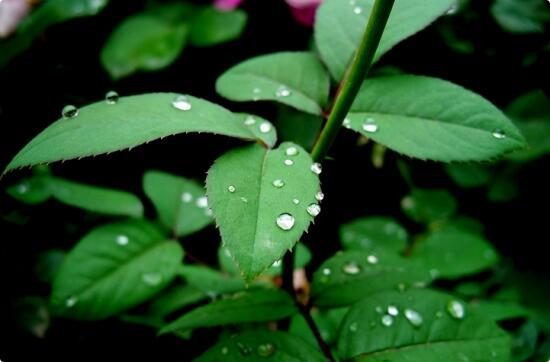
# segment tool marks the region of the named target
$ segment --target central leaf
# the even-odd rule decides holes
[[[215,218],[220,229],[223,242],[246,279],[251,279],[266,270],[275,261],[281,258],[285,251],[293,247],[320,209],[316,197],[320,189],[318,175],[311,170],[312,161],[307,151],[292,143],[283,143],[278,149],[269,150],[257,144],[247,147],[230,151],[221,157],[210,169],[207,180],[207,193]]]

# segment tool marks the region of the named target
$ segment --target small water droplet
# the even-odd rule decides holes
[[[280,259],[272,263],[272,267],[277,267],[281,266],[282,262],[282,260]]]
[[[297,155],[299,151],[298,150],[296,147],[291,146],[286,149],[285,154],[288,156],[293,156]]]
[[[316,217],[321,211],[321,209],[319,205],[317,204],[310,204],[307,208],[307,210],[308,214],[314,217]]]
[[[191,193],[187,192],[183,192],[181,195],[181,201],[184,203],[190,203],[193,199],[193,195]]]
[[[298,205],[300,203],[299,199],[295,198],[291,201],[296,205]]]
[[[276,350],[275,346],[271,343],[262,343],[264,344],[260,344],[257,348],[257,352],[259,356],[264,357],[268,357],[274,354]]]
[[[499,140],[507,138],[506,137],[506,135],[504,131],[499,129],[497,129],[492,132],[492,136],[496,139],[500,139]]]
[[[259,101],[261,98],[261,89],[256,87],[256,88],[253,89],[253,101]]]
[[[382,314],[383,312],[383,308],[381,306],[377,306],[376,305],[375,310],[378,314]]]
[[[249,346],[239,342],[237,342],[236,345],[238,349],[240,354],[243,356],[249,356],[252,351],[252,350]]]
[[[113,91],[110,91],[106,93],[105,98],[106,103],[110,105],[114,105],[114,104],[118,103],[119,98],[119,94],[117,92]]]
[[[362,129],[366,132],[370,133],[374,133],[378,131],[378,126],[373,118],[367,118],[362,125]]]
[[[119,245],[124,246],[128,244],[129,243],[129,239],[128,236],[124,235],[118,235],[116,238],[116,243]]]
[[[284,164],[288,166],[292,166],[294,163],[295,162],[289,159],[285,159],[287,160],[284,160]]]
[[[356,0],[350,0],[350,2],[349,2],[351,6],[354,6],[356,4]]]
[[[408,308],[404,310],[404,313],[405,317],[413,327],[417,328],[421,326],[423,322],[423,318],[422,318],[421,314],[414,310]]]
[[[391,305],[387,307],[387,313],[392,316],[397,316],[399,313],[399,311],[397,307],[393,305]]]
[[[259,128],[261,133],[269,133],[271,131],[272,127],[271,123],[267,122],[262,122]]]
[[[77,304],[78,300],[78,298],[74,296],[70,296],[72,297],[67,298],[65,302],[65,306],[68,308],[72,308],[73,307]]]
[[[455,3],[451,5],[446,12],[446,15],[453,15],[457,13],[459,8],[458,4],[456,3]]]
[[[235,186],[234,185],[230,185],[228,186],[228,190],[230,193],[234,193],[236,190]]]
[[[16,186],[16,192],[19,194],[25,194],[29,192],[30,188],[28,184],[26,183],[21,183]]]
[[[290,214],[286,213],[283,213],[277,217],[276,222],[277,226],[283,230],[291,230],[294,225],[295,221],[294,217]]]
[[[318,175],[320,175],[322,172],[322,165],[319,163],[313,163],[310,168],[312,172]]]
[[[211,208],[208,208],[204,209],[204,214],[207,216],[212,216],[213,214],[213,212]]]
[[[463,305],[459,302],[455,300],[452,300],[447,303],[446,308],[446,309],[450,316],[454,318],[455,319],[463,319],[465,315],[465,310]]]
[[[342,270],[345,274],[352,275],[356,275],[360,273],[361,271],[361,269],[359,265],[355,262],[352,261],[347,263],[343,266]]]
[[[431,279],[436,279],[439,275],[439,271],[436,269],[431,269],[429,270],[430,276],[433,278]]]
[[[287,97],[291,95],[291,92],[286,86],[282,85],[277,89],[276,94],[276,96],[279,97]]]
[[[254,125],[256,122],[255,118],[251,116],[249,116],[244,120],[244,124],[248,126]]]
[[[223,355],[227,355],[229,351],[229,350],[227,346],[225,346],[221,348],[221,354]]]
[[[316,200],[321,201],[324,199],[324,193],[322,191],[318,191],[320,192],[317,192],[315,196]]]
[[[437,311],[435,314],[436,319],[437,318],[441,318],[443,317],[443,313],[441,311]]]
[[[63,118],[68,119],[76,117],[79,113],[79,109],[72,105],[68,105],[63,108],[62,113]]]
[[[285,184],[283,180],[279,179],[277,179],[273,181],[272,184],[275,187],[280,188],[284,187]]]
[[[332,272],[330,268],[329,268],[326,267],[322,269],[322,274],[326,276],[332,275],[331,274]]]
[[[184,111],[189,111],[192,107],[191,103],[189,102],[187,97],[182,95],[178,95],[172,102],[172,106],[177,109]]]
[[[406,285],[403,283],[399,283],[396,288],[398,288],[396,289],[400,292],[404,292],[406,289]]]
[[[240,197],[241,201],[247,203],[248,203],[248,199],[244,197]]]
[[[146,284],[150,286],[157,286],[162,282],[163,278],[162,274],[156,273],[146,273],[142,275],[142,281]]]
[[[349,326],[349,330],[352,332],[357,332],[358,328],[358,324],[356,322],[352,322]]]
[[[350,127],[351,129],[351,120],[349,118],[345,118],[343,122],[343,125],[344,127],[349,129]]]
[[[208,200],[206,196],[201,196],[203,197],[199,197],[196,201],[196,205],[200,208],[207,208],[208,206]]]
[[[384,326],[388,327],[392,325],[394,320],[392,316],[388,315],[384,315],[383,317],[382,315],[381,321]]]
[[[377,264],[378,262],[379,261],[377,256],[373,255],[369,255],[368,257],[367,255],[367,262],[370,264]]]
[[[360,6],[356,6],[355,8],[354,6],[353,12],[358,15],[362,13],[363,11],[363,10]]]

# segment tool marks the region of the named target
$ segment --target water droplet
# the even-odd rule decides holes
[[[222,355],[227,355],[229,351],[228,347],[226,346],[225,346],[221,348],[221,351]]]
[[[388,315],[384,315],[383,317],[382,315],[381,321],[384,326],[388,327],[392,325],[394,320],[392,316]]]
[[[433,278],[431,279],[436,279],[439,275],[439,271],[436,269],[431,269],[429,270],[430,276]]]
[[[183,192],[181,195],[181,201],[185,203],[190,203],[193,199],[193,195],[191,193],[187,192]]]
[[[63,108],[62,113],[63,118],[68,119],[76,117],[79,113],[79,109],[72,105],[68,105]]]
[[[298,150],[296,147],[291,146],[286,149],[285,154],[288,156],[293,156],[297,155],[299,151]]]
[[[298,205],[300,203],[299,199],[295,198],[291,201],[296,205]]]
[[[199,197],[196,201],[196,205],[200,208],[207,208],[208,206],[208,200],[206,196],[201,196],[203,197]]]
[[[16,186],[16,192],[19,194],[25,194],[29,192],[30,188],[28,184],[26,183],[21,183]]]
[[[248,199],[244,197],[240,197],[241,201],[247,203],[248,203]]]
[[[106,93],[105,100],[107,104],[112,105],[117,104],[119,99],[119,95],[117,92],[113,91],[110,91]]]
[[[446,308],[446,309],[450,316],[456,319],[463,319],[465,315],[465,310],[463,305],[459,302],[455,300],[452,300],[447,303]]]
[[[499,129],[497,129],[492,132],[492,136],[496,139],[505,139],[506,137],[506,135],[504,131]]]
[[[273,181],[272,184],[275,187],[280,188],[284,187],[285,184],[283,180],[279,179],[277,179]]]
[[[412,326],[417,328],[421,326],[423,322],[423,318],[422,318],[421,314],[414,310],[408,308],[404,310],[405,319],[406,318]]]
[[[146,273],[142,275],[142,281],[146,284],[150,286],[157,286],[162,282],[163,278],[162,274],[156,273]]]
[[[446,12],[446,15],[453,15],[457,13],[459,8],[458,4],[456,3],[455,3],[451,5]]]
[[[356,0],[350,0],[350,2],[349,2],[351,6],[354,6],[356,4]]]
[[[319,163],[313,163],[310,168],[312,172],[318,175],[320,175],[322,171],[322,165]]]
[[[363,10],[360,6],[356,6],[355,8],[354,6],[353,12],[358,15],[362,13],[363,11]]]
[[[342,269],[345,274],[354,275],[356,275],[360,273],[361,271],[361,269],[359,265],[355,262],[352,261],[345,264]]]
[[[272,267],[277,267],[281,266],[282,262],[282,260],[280,259],[272,263]]]
[[[322,274],[326,276],[332,275],[331,274],[332,272],[330,268],[329,268],[326,267],[322,269]]]
[[[230,185],[228,186],[228,190],[230,193],[234,193],[236,190],[235,186],[234,185]]]
[[[212,216],[213,214],[213,212],[211,208],[207,208],[204,210],[204,214],[207,216]]]
[[[378,262],[379,261],[377,256],[373,255],[369,255],[368,257],[367,255],[367,262],[370,264],[377,264]]]
[[[355,322],[354,322],[349,325],[349,330],[352,332],[357,332],[358,328],[358,324]]]
[[[271,131],[272,127],[271,123],[267,122],[262,122],[259,128],[261,133],[269,133]]]
[[[399,313],[399,311],[397,307],[393,305],[391,305],[387,307],[387,313],[392,316],[397,316]]]
[[[437,311],[435,314],[436,319],[437,318],[441,318],[443,317],[443,313],[441,311]]]
[[[253,89],[253,100],[256,101],[260,100],[261,98],[260,93],[261,95],[261,89],[256,87],[256,88]]]
[[[287,213],[283,213],[277,217],[276,222],[277,226],[283,230],[290,230],[294,226],[295,220],[293,216]]]
[[[276,350],[275,346],[271,343],[263,343],[258,346],[257,351],[258,355],[262,357],[268,357],[274,354]]]
[[[284,160],[284,164],[288,166],[292,166],[294,163],[295,162],[289,159],[285,159],[287,160]]]
[[[351,120],[349,118],[345,118],[343,122],[343,125],[344,127],[349,129],[350,127],[351,129]]]
[[[276,92],[276,96],[279,97],[286,97],[290,96],[291,92],[286,86],[282,85],[280,85]]]
[[[116,243],[119,245],[124,246],[128,244],[129,243],[129,239],[128,236],[124,235],[118,235],[116,238]]]
[[[321,211],[321,209],[319,205],[317,204],[310,204],[307,208],[307,210],[308,214],[314,217],[316,217]]]
[[[177,109],[184,111],[189,111],[192,107],[191,103],[189,102],[187,97],[182,95],[178,95],[172,102],[172,106]]]
[[[238,342],[236,344],[240,354],[243,356],[248,356],[252,351],[252,349],[248,346],[242,343]]]
[[[72,297],[67,298],[65,302],[65,306],[68,308],[72,308],[73,307],[77,304],[78,300],[78,298],[74,296],[70,296]]]
[[[396,288],[398,288],[396,289],[400,292],[402,292],[406,290],[406,285],[403,283],[399,283]]]
[[[250,126],[255,124],[256,122],[255,118],[251,116],[249,116],[245,119],[244,123],[245,125]]]
[[[377,306],[376,305],[375,310],[378,314],[382,314],[383,312],[383,308],[381,306]]]
[[[321,201],[324,199],[324,193],[322,191],[318,191],[320,192],[317,192],[315,196],[316,200]]]
[[[378,131],[378,126],[373,118],[367,118],[362,125],[362,129],[366,132],[370,133],[374,133]]]

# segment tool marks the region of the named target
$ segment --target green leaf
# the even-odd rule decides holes
[[[171,230],[174,235],[179,237],[191,234],[204,228],[212,222],[212,218],[207,207],[204,188],[198,183],[194,181],[159,171],[149,171],[145,173],[143,180],[143,186],[145,194],[151,199],[161,222],[164,226]]]
[[[321,57],[336,80],[342,80],[347,66],[358,47],[374,4],[374,0],[356,0],[352,2],[339,0],[325,0],[317,12],[315,27],[315,41]],[[374,59],[375,62],[384,54],[400,42],[428,26],[438,17],[446,12],[454,2],[454,0],[433,0],[420,2],[412,0],[396,0],[386,26]]]
[[[318,116],[302,112],[286,106],[279,106],[277,116],[275,123],[280,139],[284,141],[292,142],[298,144],[307,150],[311,150],[320,131],[323,124],[323,117]]]
[[[449,164],[445,166],[445,170],[447,173],[456,184],[463,188],[469,189],[483,186],[487,184],[492,176],[490,171],[487,167],[480,165],[472,163],[467,163],[465,164]]]
[[[316,325],[323,340],[331,347],[336,341],[340,324],[349,308],[334,308],[332,309],[324,310],[312,309],[310,313]],[[302,338],[313,345],[318,343],[315,337],[305,319],[301,314],[297,314],[292,317],[289,332]]]
[[[151,315],[163,318],[183,308],[197,303],[209,297],[202,291],[191,285],[176,285],[164,291],[153,300],[148,309],[150,314]]]
[[[529,320],[523,324],[515,334],[513,338],[512,347],[512,361],[515,362],[531,361],[530,357],[531,358],[535,352],[539,335],[539,331],[536,325],[533,321]]]
[[[242,332],[238,334],[228,335],[202,355],[193,361],[196,362],[213,362],[218,361],[231,362],[252,361],[256,362],[265,359],[275,362],[326,362],[326,359],[320,352],[305,341],[295,336],[284,332],[257,329]]]
[[[401,200],[401,207],[404,213],[412,220],[419,223],[429,223],[443,220],[451,216],[455,211],[457,207],[457,201],[449,192],[443,189],[418,189],[416,188],[411,191],[412,192]]]
[[[243,279],[232,278],[228,278],[217,271],[203,266],[189,266],[185,265],[180,267],[179,272],[180,276],[186,280],[189,284],[202,291],[210,297],[237,292],[245,289],[245,285]]]
[[[195,46],[202,47],[211,46],[237,39],[241,35],[246,25],[247,19],[247,15],[243,10],[224,11],[220,11],[210,6],[203,9],[192,19],[191,26],[190,42]]]
[[[475,161],[488,160],[525,146],[524,138],[508,118],[492,104],[480,96],[457,85],[439,79],[412,75],[403,75],[374,78],[366,80],[352,106],[346,126],[400,153],[417,158],[448,162],[453,161]]]
[[[424,239],[419,241],[415,246],[411,254],[411,258],[429,269],[432,276],[444,279],[454,279],[473,274],[483,271],[497,263],[499,259],[499,255],[489,242],[483,239],[481,235],[473,233],[450,226],[435,231],[430,234]]]
[[[407,244],[408,238],[407,230],[393,219],[388,217],[376,217],[368,217],[357,219],[345,224],[340,227],[340,237],[343,248],[349,250],[363,250],[368,251],[374,248],[381,248],[385,250],[397,252],[403,251]]]
[[[6,171],[22,167],[107,153],[134,147],[154,140],[179,133],[200,132],[212,133],[252,140],[256,139],[249,129],[236,115],[217,105],[195,97],[187,96],[187,101],[179,101],[178,106],[186,109],[189,105],[193,108],[186,111],[177,108],[171,103],[178,100],[181,95],[170,93],[152,93],[134,96],[121,97],[115,105],[103,101],[92,104],[82,108],[76,117],[66,119],[62,118],[50,125],[22,149],[8,165]]]
[[[113,31],[103,48],[100,56],[101,62],[112,78],[117,79],[127,76],[139,70],[146,71],[155,71],[166,67],[175,61],[181,52],[185,45],[189,30],[186,24],[182,23],[174,24],[161,17],[155,17],[148,13],[141,13],[127,18]]]
[[[474,300],[471,304],[472,308],[477,310],[480,313],[490,318],[495,321],[500,321],[519,318],[528,317],[532,314],[528,309],[517,303],[501,301],[485,300]]]
[[[239,293],[230,298],[214,301],[207,305],[195,309],[179,318],[173,322],[165,326],[160,333],[167,333],[179,330],[192,329],[202,327],[210,327],[224,325],[239,324],[272,321],[284,318],[292,315],[297,312],[293,301],[286,292],[279,290],[254,290],[252,291]]]
[[[341,358],[346,361],[364,361],[375,362],[390,361],[395,362],[418,361],[428,362],[451,361],[479,361],[508,362],[510,355],[510,341],[508,335],[493,322],[482,315],[476,313],[462,303],[445,294],[425,289],[412,289],[406,292],[388,291],[374,295],[353,306],[343,321],[339,338],[338,349]],[[378,313],[390,313],[390,306],[395,308],[398,314],[394,316]],[[457,317],[461,309],[465,312],[462,318]],[[450,312],[452,305],[456,306],[453,313]]]
[[[379,250],[371,253],[360,251],[350,251],[338,254],[324,262],[314,275],[311,294],[316,306],[325,307],[346,306],[354,303],[377,292],[388,289],[401,289],[411,286],[424,285],[432,280],[425,269],[395,254]]]
[[[166,240],[163,234],[152,225],[143,221],[134,220],[101,226],[84,236],[66,258],[54,281],[51,302],[57,313],[69,317],[86,320],[103,319],[121,312],[147,300],[156,294],[172,281],[183,256],[183,252],[179,244]]]
[[[492,15],[499,25],[505,30],[512,33],[526,34],[527,33],[544,33],[545,24],[550,23],[550,14],[548,8],[544,2],[536,0],[496,0],[492,5],[490,9]]]
[[[32,205],[40,204],[48,200],[51,196],[51,189],[48,187],[47,178],[39,176],[33,176],[35,177],[25,178],[13,185],[7,188],[6,191],[11,197],[21,202]]]
[[[209,171],[207,179],[207,193],[210,205],[220,229],[222,240],[236,262],[245,278],[249,280],[260,274],[282,257],[286,250],[292,248],[313,219],[306,209],[317,202],[315,196],[320,189],[318,176],[311,171],[312,161],[308,153],[298,146],[291,143],[283,143],[278,149],[268,150],[257,144],[228,152],[216,161]],[[286,155],[289,149],[298,152],[294,155]],[[291,228],[285,231],[278,223]],[[292,161],[292,165],[285,164],[286,160]]]
[[[266,145],[270,148],[273,148],[277,142],[277,131],[270,122],[265,119],[255,115],[244,113],[238,113],[237,115],[241,118],[243,123],[248,127],[251,132],[257,139],[262,141]]]
[[[307,52],[282,52],[264,55],[247,60],[231,68],[219,77],[216,83],[216,91],[224,97],[234,101],[253,101],[266,100],[277,101],[303,111],[317,115],[323,115],[322,109],[327,105],[330,83],[329,77],[319,60],[314,54]]]

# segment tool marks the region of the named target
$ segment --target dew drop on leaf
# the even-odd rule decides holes
[[[78,300],[78,298],[74,296],[70,296],[72,297],[67,298],[65,302],[65,306],[68,308],[72,308],[73,307],[77,304]]]
[[[332,275],[331,274],[332,272],[330,268],[323,268],[322,270],[322,274],[326,276]]]
[[[377,306],[376,305],[375,310],[378,314],[382,314],[383,312],[383,308],[381,306]]]
[[[343,122],[343,125],[344,127],[349,129],[350,127],[351,129],[351,122],[349,118],[345,118]]]
[[[388,315],[384,315],[383,317],[382,315],[381,321],[384,326],[388,327],[392,325],[394,320],[392,316]]]
[[[110,91],[106,93],[105,98],[106,103],[110,105],[114,105],[114,104],[118,103],[119,97],[118,93],[114,91]]]
[[[62,113],[63,118],[68,119],[74,118],[74,117],[78,116],[79,112],[79,109],[72,105],[68,105],[63,108]]]
[[[363,9],[359,6],[357,6],[353,8],[354,15],[355,14],[357,14],[358,15],[362,13],[363,11]]]
[[[285,154],[288,156],[294,156],[298,154],[298,149],[295,147],[291,146],[286,149]]]
[[[262,122],[259,128],[261,133],[269,133],[271,131],[272,127],[271,123],[267,122]]]
[[[258,346],[257,351],[258,355],[262,357],[268,357],[274,354],[276,350],[275,346],[271,343],[263,343]]]
[[[321,211],[321,209],[319,205],[317,204],[310,204],[307,208],[307,210],[308,214],[314,217],[316,217]]]
[[[423,322],[423,318],[422,318],[421,314],[414,310],[408,308],[404,310],[404,313],[405,317],[413,327],[417,328],[421,326]]]
[[[378,126],[373,118],[367,118],[362,125],[362,129],[366,132],[370,133],[374,133],[378,131]]]
[[[377,264],[378,262],[379,261],[377,256],[373,255],[369,255],[368,257],[367,255],[367,262],[370,264]]]
[[[203,197],[199,197],[196,201],[196,205],[200,208],[204,208],[208,207],[208,200],[206,196],[201,196]]]
[[[349,326],[349,330],[352,332],[356,332],[358,329],[358,324],[356,322],[352,322]]]
[[[449,314],[449,315],[455,319],[463,319],[465,316],[465,310],[463,304],[455,300],[452,300],[447,303],[446,308],[446,309]]]
[[[289,159],[285,159],[287,160],[284,160],[284,164],[288,166],[292,166],[294,163],[295,162]]]
[[[191,193],[187,192],[183,192],[181,195],[181,201],[184,203],[190,203],[193,199],[193,197]]]
[[[157,286],[161,283],[163,278],[161,274],[157,273],[146,273],[142,275],[142,281],[146,284],[150,286]]]
[[[279,97],[287,97],[291,95],[291,93],[290,91],[286,86],[282,85],[280,86],[279,86],[276,92],[276,96]]]
[[[294,217],[290,214],[286,213],[283,213],[277,217],[276,222],[277,226],[281,229],[286,231],[291,229],[294,225],[295,221]]]
[[[175,98],[172,102],[172,106],[177,109],[184,111],[189,111],[192,107],[191,103],[189,102],[187,97],[182,95],[180,95],[175,97]]]
[[[324,193],[321,191],[319,191],[315,196],[316,200],[321,201],[324,199]]]
[[[121,234],[116,237],[116,243],[119,245],[124,246],[128,244],[129,243],[129,239],[128,236],[124,235]]]
[[[245,125],[250,126],[255,124],[256,122],[255,118],[251,116],[249,116],[245,119],[244,123]]]
[[[261,93],[261,89],[256,87],[256,88],[253,89],[253,100],[256,101],[260,100],[261,99],[260,95]]]
[[[320,175],[322,172],[322,167],[320,163],[313,163],[310,168],[312,172],[318,175]]]
[[[21,183],[16,186],[16,192],[19,194],[25,194],[29,192],[30,188],[28,184],[26,183]]]
[[[397,316],[399,313],[399,311],[397,307],[393,305],[389,305],[387,309],[387,313],[392,316]]]
[[[228,190],[230,193],[234,193],[236,190],[235,186],[234,185],[230,185],[228,186]]]
[[[500,139],[499,140],[507,138],[506,137],[506,135],[504,131],[499,129],[497,129],[492,132],[492,136],[496,139]]]
[[[342,270],[345,274],[352,275],[356,275],[360,273],[361,271],[361,269],[359,265],[355,262],[352,261],[347,263],[343,266]]]
[[[285,184],[283,180],[279,179],[277,179],[273,181],[272,184],[275,187],[280,188],[284,187]]]
[[[229,351],[228,347],[225,346],[221,348],[221,354],[223,355],[227,355]]]
[[[295,198],[291,201],[296,205],[298,205],[300,203],[299,199]]]

